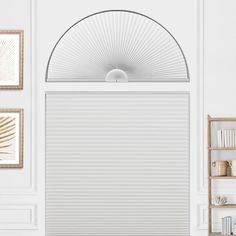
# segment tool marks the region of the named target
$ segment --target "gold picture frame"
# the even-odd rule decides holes
[[[23,149],[24,143],[23,145],[24,137],[24,110],[20,108],[14,108],[10,109],[0,109],[0,168],[23,168],[23,153],[24,147]]]
[[[24,31],[22,30],[0,30],[0,86],[0,90],[19,90],[23,89],[24,59]]]

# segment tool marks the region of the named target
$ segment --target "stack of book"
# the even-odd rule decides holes
[[[218,147],[223,148],[232,148],[236,147],[236,130],[230,129],[226,129],[228,130],[218,130],[217,133],[217,143]]]
[[[222,219],[222,235],[232,235],[232,218],[231,216],[227,216],[223,218]]]

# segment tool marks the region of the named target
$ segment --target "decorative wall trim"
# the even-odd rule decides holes
[[[197,229],[200,230],[207,230],[208,228],[208,208],[206,204],[198,204],[197,209]],[[215,230],[220,232],[221,231],[220,224],[221,226],[221,222],[220,221],[217,221],[213,222],[213,227]]]
[[[207,230],[208,226],[208,212],[207,205],[205,205],[199,204],[197,207],[197,216],[198,214],[197,218],[198,222],[197,220],[197,229],[200,230]]]
[[[198,181],[198,188],[197,190],[199,194],[207,194],[207,161],[205,157],[207,156],[206,149],[206,144],[207,140],[205,139],[206,135],[205,127],[206,125],[206,121],[204,105],[204,62],[205,64],[204,55],[204,37],[205,39],[204,30],[204,19],[205,13],[204,4],[204,0],[200,0],[198,3],[198,66],[197,75],[199,88],[198,89],[198,109],[199,119],[198,123],[199,129],[198,133],[199,137],[198,136],[199,155],[198,176],[197,175]]]
[[[37,216],[36,218],[37,213],[37,209],[36,205],[26,205],[20,204],[22,205],[0,205],[0,230],[20,230],[37,229]]]

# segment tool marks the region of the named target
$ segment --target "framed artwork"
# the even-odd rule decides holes
[[[23,55],[23,45],[24,35],[23,30],[0,30],[0,89],[23,89]]]
[[[23,109],[0,109],[0,168],[22,168],[23,166]]]

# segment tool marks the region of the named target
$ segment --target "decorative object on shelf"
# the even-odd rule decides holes
[[[23,166],[23,109],[0,109],[0,168],[22,168]]]
[[[234,223],[233,226],[233,234],[236,235],[236,223]]]
[[[213,169],[214,167],[214,175],[217,176],[226,176],[227,174],[228,161],[224,161],[218,160],[217,161],[213,161],[212,164]]]
[[[46,79],[49,82],[103,82],[107,81],[114,82],[189,82],[189,72],[185,56],[179,44],[172,34],[163,26],[154,19],[137,12],[125,10],[107,10],[87,16],[77,22],[68,29],[60,38],[56,44],[50,56],[47,68]],[[121,79],[117,79],[113,75],[118,75]],[[119,73],[113,73],[115,70],[120,70]]]
[[[229,165],[231,168],[231,176],[236,176],[236,160],[231,160],[230,162],[229,160]]]
[[[224,205],[227,203],[227,197],[223,196],[216,196],[213,198],[213,202],[214,204],[219,206]]]
[[[23,89],[23,30],[0,30],[0,89]]]
[[[232,218],[231,216],[227,216],[223,218],[222,219],[222,235],[232,235]]]

